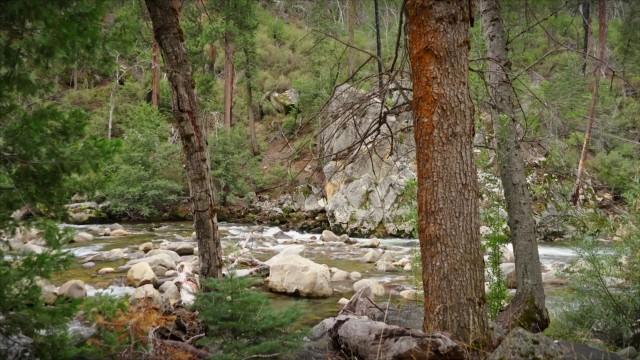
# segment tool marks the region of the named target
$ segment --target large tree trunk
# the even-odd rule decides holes
[[[497,0],[480,0],[480,8],[488,62],[487,81],[492,101],[492,113],[498,167],[506,201],[511,240],[514,249],[516,269],[517,287],[516,296],[509,305],[498,317],[498,322],[507,329],[519,326],[534,332],[543,331],[549,324],[549,317],[545,305],[545,297],[542,279],[531,200],[526,181],[526,175],[521,146],[518,138],[515,96],[509,76],[511,65],[507,55],[507,40],[503,25]]]
[[[245,61],[247,62],[246,71],[246,79],[245,83],[246,87],[247,105],[247,113],[249,125],[249,130],[251,149],[253,154],[257,155],[259,152],[257,141],[255,120],[256,112],[253,100],[253,92],[252,85],[253,78],[250,64],[249,53],[245,50]]]
[[[590,18],[590,0],[583,0],[580,6],[580,11],[582,16],[583,34],[583,62],[582,69],[583,75],[586,75],[587,62],[589,50],[590,39],[591,35]]]
[[[468,68],[470,9],[468,0],[409,0],[406,4],[409,55],[412,69],[414,126],[415,132],[417,163],[419,235],[423,270],[424,300],[425,315],[424,322],[425,332],[446,331],[458,339],[469,344],[476,343],[481,346],[488,342],[488,324],[485,300],[483,261],[479,232],[478,187],[472,148],[474,132],[473,108],[468,89]]]
[[[347,24],[348,39],[348,43],[354,45],[355,40],[354,37],[355,28],[357,20],[357,11],[356,0],[348,0],[348,5],[347,9],[348,13]],[[355,61],[355,52],[356,50],[352,48],[348,48],[347,51],[348,71],[349,77],[353,76],[356,68]]]
[[[580,194],[585,164],[595,116],[595,112],[598,100],[599,92],[599,83],[602,69],[607,69],[603,66],[606,62],[605,56],[607,27],[606,0],[598,0],[598,17],[599,21],[598,38],[599,44],[597,58],[598,58],[593,70],[594,80],[592,91],[592,97],[588,112],[588,117],[587,126],[585,132],[583,144],[579,160],[575,183],[571,199],[573,204],[577,205],[580,199]]]
[[[225,73],[224,92],[224,121],[225,127],[230,128],[232,124],[233,89],[234,85],[234,65],[233,61],[234,55],[234,47],[229,34],[225,33],[224,36],[224,46],[225,58],[224,69]]]
[[[217,225],[217,218],[210,172],[210,164],[208,152],[206,130],[198,111],[191,66],[186,54],[183,36],[179,21],[179,11],[172,0],[145,0],[153,25],[154,36],[160,47],[165,62],[166,70],[172,89],[172,104],[174,119],[179,133],[186,162],[186,167],[193,210],[194,223],[199,249],[200,275],[206,277],[222,277],[222,252]]]
[[[378,86],[380,91],[383,86],[383,74],[382,51],[381,42],[380,35],[381,37],[380,31],[379,8],[379,4],[378,0],[374,0],[374,12],[375,22],[376,44],[376,51],[378,70]]]
[[[153,106],[157,108],[159,104],[160,79],[159,59],[158,58],[159,52],[159,48],[158,44],[154,39],[152,47],[152,55],[151,68],[152,72],[151,85],[152,90],[151,97],[151,101]]]

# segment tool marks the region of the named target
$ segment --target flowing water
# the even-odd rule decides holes
[[[362,262],[361,258],[369,250],[352,245],[322,242],[319,234],[300,233],[295,231],[284,232],[277,227],[221,223],[219,228],[225,254],[230,253],[242,247],[249,248],[257,259],[266,260],[284,248],[293,244],[305,246],[301,255],[316,262],[347,271],[359,271],[364,278],[374,278],[382,282],[388,291],[390,301],[397,303],[408,303],[397,295],[399,291],[415,287],[415,278],[411,271],[387,272],[378,272],[374,264]],[[97,270],[106,267],[116,268],[126,263],[126,259],[98,262],[94,268],[86,269],[81,266],[81,262],[88,256],[114,249],[126,249],[130,252],[136,252],[140,244],[147,242],[159,243],[165,240],[172,241],[184,241],[190,239],[193,225],[189,222],[176,222],[174,223],[142,224],[125,225],[125,228],[131,235],[118,237],[97,237],[90,242],[68,246],[67,250],[77,258],[78,262],[65,272],[57,274],[53,279],[54,284],[59,285],[70,279],[79,279],[90,285],[88,292],[90,296],[101,293],[119,296],[132,293],[133,289],[125,286],[126,272],[119,272],[106,275],[97,275]],[[321,299],[308,299],[267,292],[275,308],[298,306],[303,314],[300,326],[312,326],[322,319],[334,315],[339,308],[337,301],[342,297],[349,298],[353,293],[351,281],[331,283],[335,291],[332,297]],[[561,264],[566,264],[576,257],[576,253],[570,248],[558,246],[540,245],[539,250],[542,264],[553,268]],[[417,248],[418,243],[416,239],[381,238],[381,246],[397,260],[403,257],[411,257]],[[547,289],[549,306],[558,307],[558,298],[553,296],[554,289]],[[64,225],[75,228],[79,231],[87,230],[91,225],[76,226]],[[356,239],[361,242],[367,239]]]

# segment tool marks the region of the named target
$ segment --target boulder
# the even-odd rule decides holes
[[[80,280],[70,280],[61,285],[58,289],[58,296],[65,297],[73,299],[77,299],[86,297],[87,293],[86,287],[84,282]]]
[[[638,355],[638,353],[636,349],[632,346],[629,346],[616,352],[616,354],[622,358],[623,359],[636,359]]]
[[[358,241],[355,239],[350,238],[348,235],[344,234],[340,236],[340,241],[346,244],[350,245],[357,244]]]
[[[89,326],[79,320],[75,319],[68,323],[67,328],[67,333],[72,341],[74,345],[79,345],[83,343],[97,333],[96,324]]]
[[[503,276],[506,281],[506,284],[508,289],[516,289],[517,287],[517,281],[515,269],[515,263],[504,263],[499,265]]]
[[[270,274],[266,281],[267,285],[271,291],[291,294],[295,294],[306,297],[326,297],[332,295],[333,291],[330,284],[331,275],[328,267],[317,263],[298,255],[283,255],[279,254],[266,262],[270,267]]]
[[[340,237],[336,235],[336,234],[329,230],[324,230],[321,235],[321,240],[325,242],[339,242],[341,241]]]
[[[163,276],[167,270],[172,270],[176,268],[176,262],[169,254],[163,253],[156,253],[156,254],[137,259],[131,260],[125,265],[129,266],[144,262],[148,264],[152,269],[156,275]],[[147,255],[151,253],[150,251]]]
[[[180,256],[179,254],[172,250],[164,249],[156,249],[149,251],[146,256],[148,257],[153,256],[159,254],[165,254],[171,257],[172,260],[176,263],[180,262],[181,261]]]
[[[417,300],[418,294],[417,290],[409,289],[408,290],[404,290],[399,293],[400,297],[401,297],[407,300]]]
[[[153,284],[157,279],[156,275],[149,264],[145,262],[139,262],[131,267],[127,273],[127,284],[132,286],[137,287],[147,284]]]
[[[127,257],[125,249],[120,248],[116,248],[105,252],[101,252],[95,255],[91,256],[86,259],[89,261],[111,261],[120,260]]]
[[[82,267],[85,269],[90,269],[96,266],[97,265],[93,262],[86,262],[82,264]]]
[[[148,253],[149,251],[153,250],[153,243],[151,242],[146,242],[140,245],[139,244],[138,250],[144,252],[144,253]]]
[[[377,271],[384,272],[390,272],[397,271],[396,267],[394,266],[392,254],[386,253],[382,255],[382,256],[376,263],[376,267]]]
[[[380,240],[376,238],[370,238],[372,239],[367,239],[364,241],[359,243],[358,246],[358,247],[363,248],[378,248],[380,245]]]
[[[374,279],[363,279],[354,283],[353,286],[354,291],[357,292],[362,289],[367,287],[371,289],[371,293],[375,296],[384,296],[386,292],[384,286],[378,281]]]
[[[187,242],[174,242],[166,244],[164,248],[168,250],[173,251],[179,255],[181,256],[188,255],[193,255],[195,251],[195,244]]]
[[[99,275],[104,275],[109,274],[115,272],[115,269],[111,267],[106,267],[98,270],[97,273]]]
[[[349,279],[349,273],[343,270],[336,268],[331,268],[331,274],[332,272],[331,281],[345,281]]]
[[[342,306],[344,306],[348,304],[349,303],[349,299],[343,297],[338,300],[338,304]]]
[[[111,230],[110,235],[110,236],[115,237],[127,236],[131,234],[126,230],[122,228],[118,228],[116,229]]]
[[[501,254],[501,259],[503,263],[513,263],[515,262],[515,258],[511,245],[505,245],[507,246],[503,246],[500,248]]]
[[[382,255],[382,251],[371,249],[373,250],[370,250],[363,256],[362,261],[368,263],[375,263]]]
[[[362,274],[360,272],[354,271],[349,274],[349,277],[352,281],[356,281],[361,279],[362,278]]]
[[[41,298],[45,304],[51,305],[57,300],[58,294],[58,288],[49,282],[48,280],[40,278],[36,280],[36,284],[40,287],[41,291]]]
[[[162,299],[163,303],[173,306],[176,303],[181,299],[180,291],[174,282],[168,281],[162,284],[159,288],[160,293],[162,294]]]
[[[90,241],[94,239],[94,236],[91,234],[87,232],[79,232],[75,234],[73,238],[73,242],[78,243],[82,243]]]
[[[47,248],[43,246],[35,244],[32,240],[30,242],[21,247],[20,250],[28,253],[41,254],[48,250],[47,249]]]
[[[151,303],[157,306],[162,306],[162,299],[161,295],[158,290],[156,290],[151,284],[147,284],[136,288],[133,294],[130,298],[130,303],[135,304],[143,300],[151,301]]]
[[[521,328],[514,328],[487,359],[492,360],[559,359],[594,360],[617,360],[621,359],[618,355],[600,350],[581,344],[570,343],[562,341],[556,341],[543,335],[542,333],[533,334],[526,331]]]

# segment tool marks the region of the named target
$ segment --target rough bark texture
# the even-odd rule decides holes
[[[251,149],[253,154],[257,155],[259,152],[257,141],[255,119],[256,110],[254,105],[253,98],[253,91],[252,87],[253,77],[250,68],[249,64],[247,64],[246,79],[245,83],[246,87],[247,105],[247,113],[249,125],[249,130]],[[245,50],[245,60],[249,63],[249,53]]]
[[[583,34],[583,62],[582,69],[583,75],[586,75],[587,60],[588,58],[590,38],[591,34],[590,19],[590,0],[583,0],[580,6],[580,11],[582,16]]]
[[[151,86],[152,89],[151,98],[152,105],[157,108],[159,104],[160,79],[159,58],[158,59],[159,52],[159,48],[158,44],[154,39],[152,47],[152,54],[151,69],[152,73]]]
[[[376,50],[378,70],[378,84],[380,90],[383,86],[383,74],[382,51],[380,35],[380,31],[379,8],[379,0],[374,0],[374,12],[375,22],[376,44]]]
[[[514,250],[516,268],[517,292],[510,305],[498,317],[498,321],[507,329],[519,326],[534,332],[543,331],[549,324],[549,317],[545,305],[545,297],[541,274],[541,270],[536,238],[535,227],[522,152],[517,131],[517,118],[515,104],[515,96],[509,76],[511,67],[507,54],[507,40],[501,18],[498,0],[480,0],[480,8],[485,42],[487,49],[488,68],[486,73],[492,108],[491,114],[494,130],[498,167],[506,202],[511,240]]]
[[[230,39],[230,35],[225,33],[224,38],[224,49],[225,57],[224,70],[225,74],[224,91],[224,121],[225,127],[230,128],[232,124],[233,90],[234,84],[234,65],[233,61],[234,55],[234,46]]]
[[[597,105],[599,93],[599,83],[601,74],[601,70],[607,68],[603,65],[605,62],[606,38],[607,30],[606,0],[598,0],[598,17],[599,21],[598,38],[598,47],[597,62],[594,67],[594,82],[592,90],[592,97],[588,113],[588,117],[581,154],[579,160],[575,183],[571,199],[573,204],[577,205],[580,199],[580,194],[585,164],[595,116],[595,112]]]
[[[199,116],[191,69],[186,53],[183,36],[180,26],[178,9],[173,5],[173,0],[145,0],[153,25],[154,36],[161,49],[172,91],[172,105],[175,124],[179,133],[186,162],[186,166],[194,217],[194,224],[199,249],[200,275],[207,277],[222,277],[222,250],[218,234],[216,210],[214,204],[207,143],[206,128]]]
[[[438,1],[434,0],[410,0],[406,2],[407,27],[413,86],[413,106],[417,161],[419,233],[423,269],[424,301],[425,314],[424,323],[425,332],[446,331],[463,342],[485,344],[488,336],[484,284],[483,260],[479,234],[478,186],[472,148],[474,131],[473,110],[468,88],[469,16],[469,0]]]
[[[348,0],[348,5],[347,9],[348,15],[347,20],[348,44],[354,44],[354,33],[357,20],[357,11],[356,0]],[[355,61],[355,52],[356,50],[352,48],[347,48],[347,54],[348,68],[349,76],[353,76],[356,68]]]

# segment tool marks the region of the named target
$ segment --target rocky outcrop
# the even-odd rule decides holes
[[[409,200],[404,196],[405,186],[408,181],[415,178],[415,147],[412,133],[409,129],[412,121],[410,114],[406,112],[395,115],[388,114],[386,107],[382,108],[381,101],[348,85],[337,87],[333,98],[328,105],[325,113],[323,130],[319,139],[324,159],[323,170],[325,178],[324,190],[327,201],[326,210],[331,227],[337,231],[360,235],[409,235],[413,228],[407,218],[410,207]],[[379,120],[381,113],[384,121]]]
[[[129,270],[127,274],[127,284],[137,287],[147,284],[153,284],[157,280],[156,276],[151,267],[148,263],[144,262],[140,262],[132,266]]]

